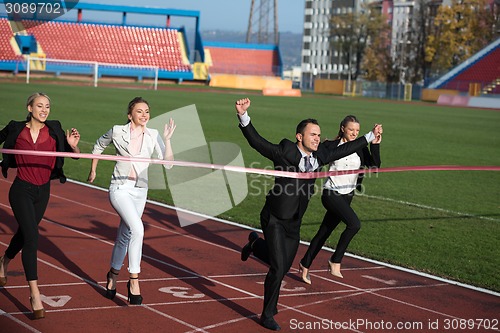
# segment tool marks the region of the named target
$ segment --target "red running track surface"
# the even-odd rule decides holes
[[[252,256],[247,262],[240,262],[240,248],[245,244],[249,230],[244,227],[218,220],[206,220],[200,223],[180,228],[174,209],[149,202],[144,213],[145,233],[142,268],[140,279],[144,305],[129,306],[126,299],[127,264],[120,273],[116,299],[110,301],[103,296],[109,261],[119,219],[109,203],[107,192],[81,184],[52,182],[52,196],[40,229],[38,260],[39,284],[46,311],[46,319],[31,320],[28,290],[19,254],[9,265],[8,285],[0,290],[0,333],[41,332],[225,332],[269,332],[258,324],[258,316],[262,309],[263,282],[268,268]],[[299,280],[297,268],[298,261],[307,248],[302,243],[292,269],[284,279],[279,301],[279,313],[275,318],[285,332],[314,331],[333,332],[500,332],[500,294],[463,287],[443,280],[348,255],[343,262],[344,279],[333,278],[325,268],[331,252],[321,251],[311,270],[313,283],[310,287]],[[8,202],[8,190],[13,179],[0,179],[0,254],[4,251],[17,227]]]

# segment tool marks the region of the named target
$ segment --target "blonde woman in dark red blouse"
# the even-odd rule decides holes
[[[34,319],[44,318],[45,314],[42,303],[38,286],[37,264],[38,232],[38,226],[47,207],[50,195],[50,180],[58,178],[62,184],[66,181],[62,168],[64,161],[62,157],[39,156],[3,154],[1,165],[2,173],[6,178],[8,168],[17,168],[17,175],[9,191],[9,201],[15,218],[19,225],[18,229],[5,252],[4,256],[0,257],[0,286],[5,286],[7,282],[7,270],[9,262],[22,250],[22,260],[23,266],[30,291],[30,301],[33,312]],[[64,132],[59,121],[47,119],[50,113],[50,98],[44,93],[34,93],[27,100],[28,115],[26,121],[12,121],[0,131],[0,144],[4,143],[3,147],[7,149],[43,151],[80,152],[78,145],[80,136],[77,130],[73,128]]]

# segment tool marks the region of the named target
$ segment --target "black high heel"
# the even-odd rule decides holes
[[[118,274],[113,272],[111,269],[109,272],[108,270],[107,277],[106,290],[105,297],[109,299],[113,299],[115,297],[116,293],[116,287],[115,285],[115,289],[108,289],[109,281],[112,280],[111,275],[112,274],[118,276]]]
[[[141,295],[135,295],[131,293],[130,284],[130,280],[127,282],[128,294],[128,300],[131,305],[141,305],[143,299]],[[138,277],[132,278],[131,276],[130,279],[134,279],[138,279]]]

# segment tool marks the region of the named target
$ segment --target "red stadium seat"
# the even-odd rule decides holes
[[[0,60],[18,60],[22,58],[22,57],[16,54],[10,43],[10,40],[14,35],[9,23],[7,19],[0,19]]]
[[[211,73],[231,74],[250,75],[277,76],[278,74],[274,69],[278,67],[278,56],[277,51],[271,50],[249,49],[218,47],[208,47],[212,58],[213,66],[209,68]]]
[[[158,66],[163,70],[182,71],[191,71],[190,65],[182,64],[181,48],[177,39],[177,30],[158,28],[127,27],[108,25],[82,23],[52,22],[37,25],[35,21],[26,21],[22,21],[29,33],[34,35],[46,54],[47,58],[51,58],[84,61],[94,61],[119,64]],[[13,58],[17,57],[8,43],[9,39],[3,36],[13,36],[7,19],[0,19],[0,43],[1,57]],[[170,39],[169,36],[176,36]]]
[[[454,89],[465,92],[469,90],[469,83],[480,83],[485,86],[495,82],[500,76],[500,47],[497,47],[457,75],[451,80],[447,82],[443,88],[448,89]],[[496,88],[491,91],[491,93],[498,93],[500,88]]]

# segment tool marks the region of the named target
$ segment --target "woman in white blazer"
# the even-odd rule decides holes
[[[116,239],[112,253],[110,269],[107,274],[106,297],[110,299],[114,298],[116,294],[116,280],[128,251],[128,262],[129,280],[127,284],[128,292],[128,300],[130,304],[142,304],[142,298],[138,278],[140,271],[144,230],[142,216],[147,198],[148,184],[148,172],[149,162],[137,162],[117,161],[114,168],[109,189],[109,196],[111,204],[121,218]],[[116,125],[98,139],[93,148],[92,154],[101,154],[112,143],[115,147],[117,155],[127,157],[151,158],[154,153],[157,159],[173,160],[173,154],[170,141],[176,126],[172,118],[165,126],[162,138],[157,130],[145,127],[150,118],[148,102],[141,97],[136,97],[128,104],[128,123],[124,125]],[[89,183],[95,180],[98,159],[93,159],[88,179]],[[167,168],[172,167],[165,164]]]

